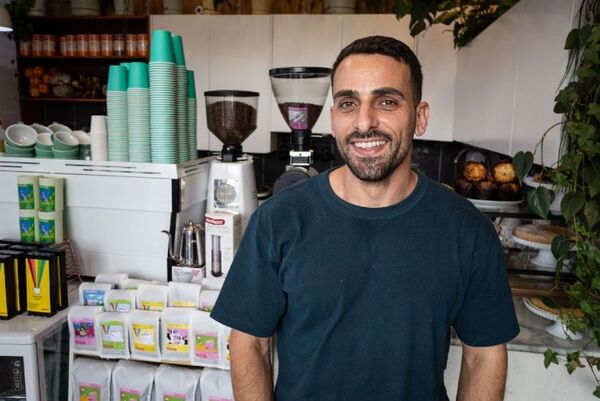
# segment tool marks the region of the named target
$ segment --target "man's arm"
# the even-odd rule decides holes
[[[235,401],[273,401],[273,382],[269,348],[270,342],[270,338],[256,337],[234,329],[232,329],[229,342],[229,348],[231,356],[231,365],[232,383],[234,394]]]
[[[463,351],[460,375],[458,387],[457,401],[503,401],[507,368],[507,353],[505,344],[486,347],[472,347],[463,343],[462,348]]]

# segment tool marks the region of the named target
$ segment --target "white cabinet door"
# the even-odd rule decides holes
[[[561,121],[563,116],[553,113],[554,99],[558,92],[561,79],[566,69],[568,53],[563,47],[567,35],[571,28],[572,11],[576,10],[571,1],[559,0],[528,0],[521,4],[522,15],[519,33],[518,63],[515,88],[514,122],[511,139],[510,156],[520,150],[533,150],[544,132],[553,124]],[[558,158],[560,142],[561,126],[554,128],[546,137],[544,144],[544,156],[543,160],[546,165],[552,165]],[[541,163],[541,152],[539,149],[536,153],[536,163]]]
[[[163,29],[182,36],[187,68],[194,71],[197,97],[197,148],[205,150],[208,149],[209,143],[203,92],[209,87],[209,29],[207,16],[187,15],[152,15],[150,21],[151,29]]]
[[[351,15],[343,15],[342,40],[342,47],[344,47],[353,41],[360,38],[377,35],[393,37],[404,42],[414,51],[415,49],[415,40],[410,34],[409,26],[410,18],[405,18],[398,20],[393,14]]]
[[[282,67],[303,66],[326,67],[330,68],[341,49],[342,37],[342,17],[335,15],[275,15],[274,19],[273,34],[273,68]],[[330,91],[321,115],[312,131],[316,133],[330,133],[329,109],[333,103]],[[273,95],[271,94],[272,101],[271,114],[271,131],[287,132],[290,130],[280,113]]]
[[[272,16],[256,16],[222,15],[210,17],[210,73],[210,90],[217,90],[222,89],[255,91],[260,93],[259,100],[257,122],[257,130],[242,144],[244,152],[259,153],[267,153],[275,149],[275,142],[271,134],[270,124],[271,118],[271,89],[268,71],[271,65],[272,55]],[[209,145],[211,150],[221,150],[222,144],[216,137],[210,134]]]
[[[417,56],[422,66],[423,78],[423,86],[422,99],[430,104],[430,115],[428,127],[425,134],[420,139],[429,140],[452,141],[454,124],[456,80],[458,61],[458,52],[454,49],[452,32],[446,26],[434,25],[417,37]]]
[[[522,0],[489,27],[467,46],[459,51],[455,123],[455,139],[512,156],[519,150],[533,151],[543,132],[553,124],[559,121],[561,117],[553,113],[554,99],[565,71],[568,54],[562,47],[572,24],[574,14],[578,9],[578,0]],[[560,129],[556,128],[544,141],[544,163],[551,166],[558,159]],[[541,154],[538,148],[535,160],[538,164],[541,160]]]
[[[509,154],[514,100],[514,79],[517,67],[517,51],[519,38],[514,34],[520,26],[520,13],[518,9],[524,2],[519,2],[484,31],[468,45],[459,51],[454,124],[454,139],[466,143],[505,154]]]

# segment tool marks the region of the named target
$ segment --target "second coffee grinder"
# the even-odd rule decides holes
[[[290,157],[289,162],[284,173],[276,179],[273,188],[274,194],[286,187],[317,174],[316,170],[311,166],[313,162],[313,150],[311,144],[312,128],[319,118],[329,90],[331,69],[319,67],[289,67],[285,68],[276,68],[269,71],[273,93],[283,117],[291,130],[292,149],[289,153]]]

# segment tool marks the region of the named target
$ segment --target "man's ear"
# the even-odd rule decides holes
[[[422,101],[417,105],[416,110],[416,119],[415,132],[415,136],[422,136],[425,132],[427,128],[428,124],[430,110],[428,102]]]

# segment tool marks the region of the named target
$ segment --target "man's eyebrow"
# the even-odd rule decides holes
[[[405,97],[402,91],[392,87],[384,87],[375,89],[371,93],[374,95],[379,96],[392,95],[399,96],[404,99]],[[342,97],[359,97],[358,91],[349,89],[344,89],[335,93],[333,97],[335,99]]]
[[[394,95],[399,96],[404,99],[405,97],[402,91],[392,87],[382,87],[384,88],[379,88],[372,91],[373,94],[376,95],[380,96],[385,95]]]
[[[337,92],[333,95],[333,98],[336,99],[340,97],[358,97],[359,95],[358,91],[354,90],[346,89],[344,89]]]

